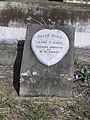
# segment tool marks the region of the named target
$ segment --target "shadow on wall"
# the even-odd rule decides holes
[[[13,68],[13,85],[18,95],[19,95],[20,87],[20,72],[21,68],[22,58],[23,53],[24,43],[26,41],[22,40],[20,41],[18,41],[17,50],[17,54]]]

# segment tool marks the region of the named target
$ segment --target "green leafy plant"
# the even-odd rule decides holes
[[[87,67],[88,66],[83,65],[81,69],[81,73],[82,73],[85,80],[89,80],[90,78],[89,72],[90,72]]]

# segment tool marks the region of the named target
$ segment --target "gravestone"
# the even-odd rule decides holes
[[[71,95],[72,78],[71,78],[73,66],[73,60],[74,32],[74,28],[62,26],[47,26],[36,24],[29,24],[27,28],[26,41],[25,41],[23,54],[21,70],[20,79],[21,80],[20,87],[20,95],[23,96],[54,96],[67,97]]]

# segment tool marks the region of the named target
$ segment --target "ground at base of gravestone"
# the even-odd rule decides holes
[[[90,120],[90,105],[87,103],[82,99],[82,95],[81,93],[77,94],[78,93],[73,93],[71,97],[69,98],[51,97],[18,97],[12,85],[9,80],[2,80],[4,81],[0,81],[0,100],[0,120]]]

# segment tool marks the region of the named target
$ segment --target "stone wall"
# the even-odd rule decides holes
[[[75,59],[79,61],[83,61],[82,62],[89,65],[90,63],[90,49],[80,48],[75,48]]]
[[[89,36],[90,29],[89,24],[90,26],[90,6],[88,5],[75,4],[71,4],[60,2],[48,1],[50,2],[44,1],[46,2],[36,2],[32,1],[34,2],[28,2],[24,3],[18,2],[1,2],[0,5],[0,39],[0,43],[5,43],[10,41],[10,45],[12,41],[12,43],[16,43],[18,39],[19,40],[22,40],[22,38],[25,39],[25,31],[27,26],[27,22],[32,24],[42,24],[59,25],[63,26],[63,25],[67,26],[71,26],[75,27],[76,37],[75,42],[75,46],[79,46],[79,45],[84,46],[86,46],[90,45],[90,42],[89,37],[86,37],[87,35]],[[18,29],[18,34],[16,34],[16,32]],[[9,32],[5,30],[9,29]],[[12,37],[12,33],[13,35],[15,37]],[[6,36],[9,34],[9,37]],[[86,38],[86,40],[87,42],[84,41]],[[81,44],[81,40],[82,42],[82,45]],[[81,36],[85,35],[84,36],[84,37]],[[11,35],[10,33],[11,31]],[[83,38],[85,37],[85,39]],[[83,44],[83,40],[84,42]],[[5,28],[2,28],[3,27]],[[83,34],[84,33],[86,34]]]
[[[86,4],[90,3],[90,0],[63,0],[63,2],[67,2],[78,3],[88,3]],[[32,2],[36,0],[19,0],[20,1],[23,2],[31,1],[29,2],[33,1]],[[48,0],[38,0],[38,1],[42,2],[43,1],[50,1]],[[52,1],[61,1],[59,0],[49,0]],[[19,1],[15,0],[9,0],[11,1]],[[8,0],[4,0],[7,1],[8,1]],[[37,0],[35,1],[37,2]]]
[[[16,45],[0,45],[0,94],[6,95],[6,96],[10,95],[14,93],[16,94],[16,93],[13,87],[13,67],[17,52],[16,47]]]
[[[16,46],[14,45],[0,45],[0,57],[1,55],[0,60],[0,65],[7,66],[11,65],[11,63],[12,65],[14,61],[16,56]]]
[[[17,52],[15,44],[14,46],[6,45],[0,45],[0,80],[4,80],[2,79],[7,78],[9,79],[10,77],[10,82],[12,80],[13,76],[13,66],[16,56],[17,53],[15,52]]]

